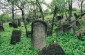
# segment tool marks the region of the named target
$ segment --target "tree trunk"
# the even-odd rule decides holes
[[[14,21],[14,3],[12,3],[12,18]]]
[[[53,31],[54,21],[56,15],[57,9],[56,5],[54,11],[53,15],[52,24],[52,28],[51,32],[53,35]]]
[[[39,8],[42,18],[42,20],[44,20],[44,16],[41,5],[40,4],[38,0],[36,0],[36,3]]]
[[[81,1],[81,15],[83,11],[82,4],[83,6],[83,1]]]
[[[26,33],[27,38],[28,37],[27,28],[25,20],[25,16],[24,11],[25,10],[21,9],[22,13],[22,19],[25,27]]]
[[[69,16],[68,20],[70,23],[71,19],[70,19],[72,15],[72,0],[71,1],[69,4]]]

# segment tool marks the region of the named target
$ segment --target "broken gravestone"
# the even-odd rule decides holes
[[[33,48],[38,48],[40,50],[44,47],[45,47],[46,44],[45,39],[47,35],[47,25],[44,21],[36,20],[38,21],[34,21],[32,24],[32,39],[31,37],[32,45]]]

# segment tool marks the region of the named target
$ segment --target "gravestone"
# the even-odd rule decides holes
[[[58,21],[62,19],[63,19],[63,14],[62,16],[58,16],[56,17]]]
[[[4,31],[3,23],[4,22],[0,21],[0,31]]]
[[[75,19],[74,22],[73,20],[70,24],[71,30],[70,31],[72,34],[75,33],[76,23]]]
[[[13,44],[17,44],[15,43],[20,42],[21,35],[21,31],[19,30],[14,30],[12,31],[11,42],[9,43]]]
[[[12,21],[13,27],[14,28],[18,28],[18,21],[19,20],[15,19]]]
[[[78,37],[76,38],[82,41],[84,41],[83,37],[85,36],[85,30],[79,29],[76,33],[76,35],[74,36]]]
[[[56,44],[50,44],[50,45],[45,47],[40,51],[39,51],[38,55],[66,55],[64,51],[61,47],[60,45]]]
[[[61,26],[59,26],[59,27],[55,29],[56,34],[59,35],[64,33],[68,33],[73,34],[74,33],[74,29],[72,25],[71,27],[72,23],[71,25],[69,24],[65,24]]]
[[[70,25],[65,25],[61,26],[63,27],[63,32],[65,33],[69,33],[69,29],[71,28]]]
[[[28,17],[26,20],[29,24],[30,20]]]
[[[59,25],[60,26],[62,22],[63,16],[57,16],[55,20],[54,21],[56,24],[57,25]],[[55,22],[55,21],[56,21],[57,22]]]
[[[10,27],[14,26],[13,25],[10,21],[9,26]]]
[[[20,26],[21,26],[21,20],[19,19],[14,19],[13,21],[9,23],[9,27],[19,28],[17,27]]]
[[[31,37],[32,45],[33,48],[38,48],[40,51],[44,46],[45,48],[46,43],[45,40],[47,33],[47,25],[44,21],[36,20],[38,21],[34,21],[32,24],[32,39]]]

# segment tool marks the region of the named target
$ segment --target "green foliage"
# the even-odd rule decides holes
[[[38,50],[36,49],[31,48],[31,39],[30,38],[26,38],[25,31],[24,27],[19,27],[18,29],[23,31],[22,32],[21,41],[15,45],[11,45],[10,43],[11,33],[13,29],[14,28],[9,28],[8,23],[6,23],[5,22],[4,27],[6,27],[4,32],[0,32],[0,55],[38,55]],[[67,55],[74,55],[72,54],[77,55],[85,55],[85,35],[84,37],[84,41],[81,41],[76,38],[75,35],[69,34],[56,35],[55,32],[51,38],[51,36],[47,37],[46,36],[46,41],[47,45],[51,43],[53,43],[53,41],[55,41],[65,50],[66,54]],[[31,30],[31,28],[28,24],[28,30]],[[22,25],[23,26],[23,22]]]
[[[72,8],[73,11],[77,11],[77,9],[76,8]]]
[[[0,20],[10,20],[11,19],[8,14],[4,14],[0,15]]]
[[[50,6],[53,10],[56,5],[59,10],[59,13],[63,12],[61,13],[65,12],[67,2],[64,1],[66,0],[52,0],[52,2]]]

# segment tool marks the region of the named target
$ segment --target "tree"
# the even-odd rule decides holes
[[[14,6],[17,1],[18,0],[7,0],[9,4],[10,2],[12,6],[12,18],[14,21]]]
[[[68,9],[69,15],[68,20],[70,23],[70,19],[72,16],[72,0],[69,0],[69,11]]]
[[[40,4],[38,0],[36,0],[36,4],[39,8],[42,18],[42,20],[44,20],[44,16],[41,5]]]
[[[17,0],[17,1],[15,5],[21,10],[22,14],[22,19],[25,27],[26,33],[27,38],[28,37],[28,33],[26,24],[25,19],[25,14],[24,10],[25,6],[26,5],[28,1],[26,0]]]

